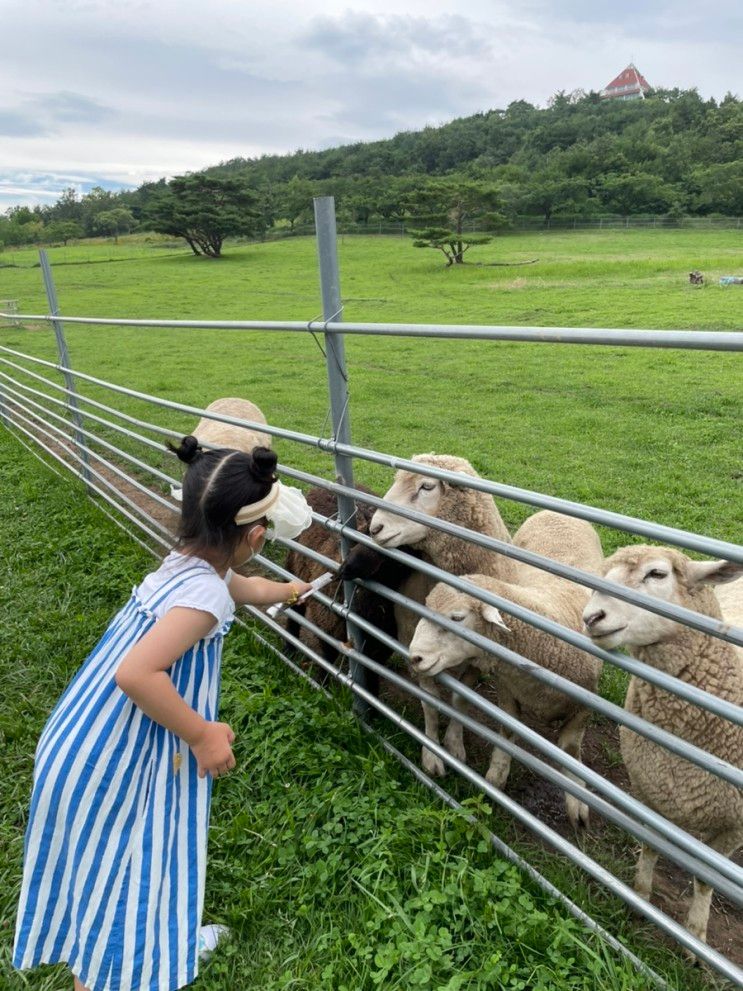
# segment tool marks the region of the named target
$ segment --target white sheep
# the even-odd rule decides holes
[[[404,518],[387,509],[378,509],[372,517],[368,532],[380,546],[391,548],[409,546],[421,553],[422,559],[456,575],[476,573],[494,575],[509,581],[515,574],[517,565],[509,558],[421,523]],[[508,543],[512,540],[491,495],[401,468],[396,473],[392,486],[384,496],[386,501],[444,520]],[[451,455],[429,453],[412,456],[412,462],[477,478],[478,474],[467,460]],[[435,582],[419,572],[414,572],[400,588],[400,593],[422,604]],[[406,646],[411,642],[419,617],[404,607],[395,605],[395,617],[399,640]],[[441,762],[430,750],[422,749],[422,765],[431,774],[443,773]],[[438,723],[438,712],[422,702],[426,727]],[[419,683],[429,692],[440,697],[440,689],[432,679],[421,678]]]
[[[495,681],[502,710],[517,718],[525,714],[543,724],[559,723],[558,746],[580,761],[582,742],[590,711],[563,693],[544,684],[431,621],[421,619],[410,646],[412,669],[427,681],[446,669],[472,685],[482,673]],[[596,691],[602,663],[592,655],[551,636],[510,615],[503,618],[498,609],[441,582],[427,596],[426,606],[459,624],[497,642],[589,690]],[[517,582],[509,582],[486,575],[466,575],[467,580],[492,593],[576,631],[581,628],[581,615],[588,598],[587,588],[536,568],[521,564]],[[528,518],[514,538],[515,545],[596,574],[604,559],[598,537],[590,523],[543,510]],[[499,789],[505,785],[510,768],[511,757],[495,747],[486,778]],[[448,751],[462,760],[466,760],[461,723],[451,719],[443,742]],[[589,812],[586,804],[565,793],[567,815],[574,826],[587,825]],[[438,714],[433,710],[426,722],[426,734],[438,742]],[[427,761],[432,772],[444,774],[443,761]],[[463,704],[456,696],[455,708]]]
[[[594,592],[584,612],[585,629],[597,644],[608,649],[626,647],[640,660],[737,705],[743,704],[743,649],[603,593]],[[634,794],[649,807],[696,836],[727,857],[743,844],[743,796],[739,789],[622,725],[619,730],[621,751]],[[649,595],[734,624],[743,614],[743,582],[736,582],[738,599],[723,611],[717,598],[728,601],[721,588],[717,596],[710,586],[734,580],[743,568],[725,561],[709,562],[693,561],[677,550],[638,545],[621,548],[604,563],[607,579]],[[743,729],[635,676],[630,678],[625,709],[740,768],[743,761]],[[693,896],[685,925],[699,939],[705,941],[711,899],[712,887],[695,879]],[[635,878],[636,891],[649,901],[658,854],[644,843],[639,856]]]
[[[256,447],[271,447],[271,436],[246,427],[242,427],[202,417],[192,432],[200,442],[219,447],[234,449],[249,453]],[[266,417],[256,405],[248,400],[236,398],[219,398],[206,407],[208,411],[263,424],[267,423]]]

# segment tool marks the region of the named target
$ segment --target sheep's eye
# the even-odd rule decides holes
[[[436,488],[436,482],[425,482],[420,485],[419,491],[431,491]]]
[[[659,569],[653,569],[646,574],[643,580],[652,579],[658,580],[663,579],[667,576],[668,573]]]
[[[466,613],[455,613],[450,616],[450,620],[454,622],[460,622],[464,621],[466,617]]]

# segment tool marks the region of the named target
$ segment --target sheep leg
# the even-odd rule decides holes
[[[452,717],[449,722],[444,738],[444,745],[449,753],[466,764],[466,752],[463,739],[463,724]],[[468,687],[472,687],[479,679],[479,673],[476,668],[468,667],[461,676],[462,683]],[[467,704],[464,698],[453,691],[451,704],[457,711],[464,712]]]
[[[582,742],[590,713],[585,709],[581,709],[563,725],[558,738],[558,746],[569,755],[581,761]],[[570,822],[575,829],[588,826],[589,818],[589,808],[585,803],[566,792],[565,797],[566,810]],[[580,784],[584,783],[579,777],[567,770],[563,770],[566,776]]]
[[[509,775],[511,762],[511,756],[501,749],[494,747],[489,768],[486,774],[486,778],[489,783],[498,788],[504,787]],[[499,694],[499,707],[515,718],[520,718],[520,708],[519,704],[504,682],[499,682],[498,688]],[[503,737],[508,740],[513,739],[513,734],[501,727],[500,732]]]
[[[658,853],[651,847],[643,843],[641,849],[636,868],[634,884],[634,888],[639,895],[646,900],[650,900],[653,882],[653,875],[658,857]]]
[[[425,733],[427,737],[437,743],[439,742],[439,710],[422,701],[424,719]],[[421,761],[423,769],[430,775],[434,777],[443,777],[446,772],[444,763],[440,757],[423,746],[421,753]],[[427,678],[421,678],[419,682],[422,688],[437,698],[441,697],[439,687],[433,679]]]
[[[706,942],[708,920],[713,890],[711,886],[700,881],[695,876],[693,884],[693,895],[686,922],[686,928],[702,942]],[[743,836],[739,828],[725,830],[709,841],[708,845],[729,858],[743,841]]]

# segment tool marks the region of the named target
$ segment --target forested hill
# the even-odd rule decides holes
[[[702,99],[695,90],[654,91],[646,100],[601,101],[596,92],[575,97],[558,94],[544,110],[523,101],[511,103],[506,110],[493,110],[416,132],[403,132],[390,139],[318,151],[299,151],[294,154],[228,161],[209,171],[247,175],[255,185],[282,184],[294,179],[320,181],[343,192],[351,179],[356,186],[375,185],[383,178],[438,176],[454,172],[499,187],[505,209],[525,214],[612,212],[621,214],[678,211],[683,213],[743,215],[743,101],[729,94],[720,102]]]
[[[228,161],[189,176],[145,184],[137,190],[113,193],[97,188],[81,198],[70,187],[53,206],[13,208],[0,218],[0,246],[62,241],[83,236],[114,235],[132,230],[153,230],[185,237],[195,253],[219,254],[224,236],[261,236],[272,227],[291,228],[312,221],[312,198],[318,195],[334,195],[340,221],[362,224],[404,220],[411,226],[446,224],[461,232],[465,221],[483,231],[509,227],[519,215],[543,218],[644,214],[665,215],[671,223],[688,215],[743,216],[743,101],[729,94],[720,102],[702,99],[695,90],[652,91],[645,100],[602,102],[597,93],[556,96],[545,109],[521,102],[416,132],[403,132],[389,139],[323,150]]]

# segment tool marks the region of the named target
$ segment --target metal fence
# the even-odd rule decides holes
[[[0,344],[0,420],[38,457],[79,477],[102,510],[152,552],[170,548],[178,507],[167,491],[181,482],[163,467],[163,440],[182,437],[183,430],[153,422],[153,408],[168,411],[174,425],[186,415],[253,429],[325,452],[334,463],[326,478],[280,464],[282,475],[336,494],[339,509],[333,517],[314,514],[314,520],[340,536],[344,554],[356,543],[376,546],[370,538],[353,530],[354,501],[391,509],[389,502],[354,487],[354,460],[408,470],[539,509],[547,509],[690,550],[743,563],[743,546],[490,480],[449,471],[353,445],[344,334],[426,337],[582,345],[743,351],[743,333],[343,323],[333,200],[324,196],[315,202],[323,318],[308,322],[135,320],[60,316],[51,270],[43,251],[41,262],[50,314],[0,313],[5,320],[47,322],[55,331],[59,360],[55,363]],[[710,885],[737,906],[743,907],[743,868],[660,815],[450,675],[438,675],[440,685],[464,699],[472,711],[497,723],[513,735],[507,739],[473,716],[424,690],[418,683],[368,657],[365,649],[370,635],[406,659],[408,647],[370,624],[353,606],[354,583],[345,582],[343,602],[318,593],[317,600],[348,623],[349,639],[337,639],[293,610],[290,616],[348,663],[333,663],[256,607],[247,607],[256,637],[301,675],[308,677],[289,653],[290,646],[353,691],[359,719],[376,711],[436,755],[533,834],[737,985],[743,987],[743,970],[643,898],[593,858],[434,741],[388,700],[371,692],[367,672],[455,720],[611,822]],[[63,323],[75,324],[323,334],[333,431],[324,438],[216,413],[107,381],[72,367],[65,343]],[[463,628],[425,606],[375,581],[359,581],[363,587],[459,635],[510,666],[675,753],[738,788],[743,786],[742,769],[701,749],[495,642]],[[738,727],[743,726],[743,709],[622,653],[601,649],[589,638],[400,550],[381,550],[383,554],[437,581],[442,581],[612,665],[664,689]],[[400,515],[509,558],[602,591],[730,643],[743,646],[743,630],[658,599],[653,599],[523,548],[396,505]],[[662,987],[663,980],[493,833],[493,847],[528,873],[534,880]],[[382,737],[384,745],[443,800],[458,807],[456,800]],[[284,543],[335,572],[339,563],[291,540]],[[127,397],[146,410],[137,416],[116,407],[118,397]],[[291,577],[280,564],[261,556],[262,567],[281,578]],[[89,393],[111,396],[107,403]]]
[[[476,216],[463,221],[462,228],[463,233],[491,233],[506,237],[509,233],[580,230],[611,231],[642,229],[663,230],[740,230],[743,226],[743,218],[732,216],[690,216],[670,214],[638,214],[566,215],[556,214],[549,217],[526,215],[518,215],[508,219],[507,223],[493,223],[492,219]],[[405,237],[416,231],[433,226],[451,227],[451,220],[444,214],[429,214],[399,219],[371,218],[365,222],[344,218],[338,220],[337,229],[339,235],[381,235]],[[271,228],[263,235],[262,240],[273,240],[297,236],[313,236],[316,228],[310,223],[297,223],[292,228],[284,227]]]

